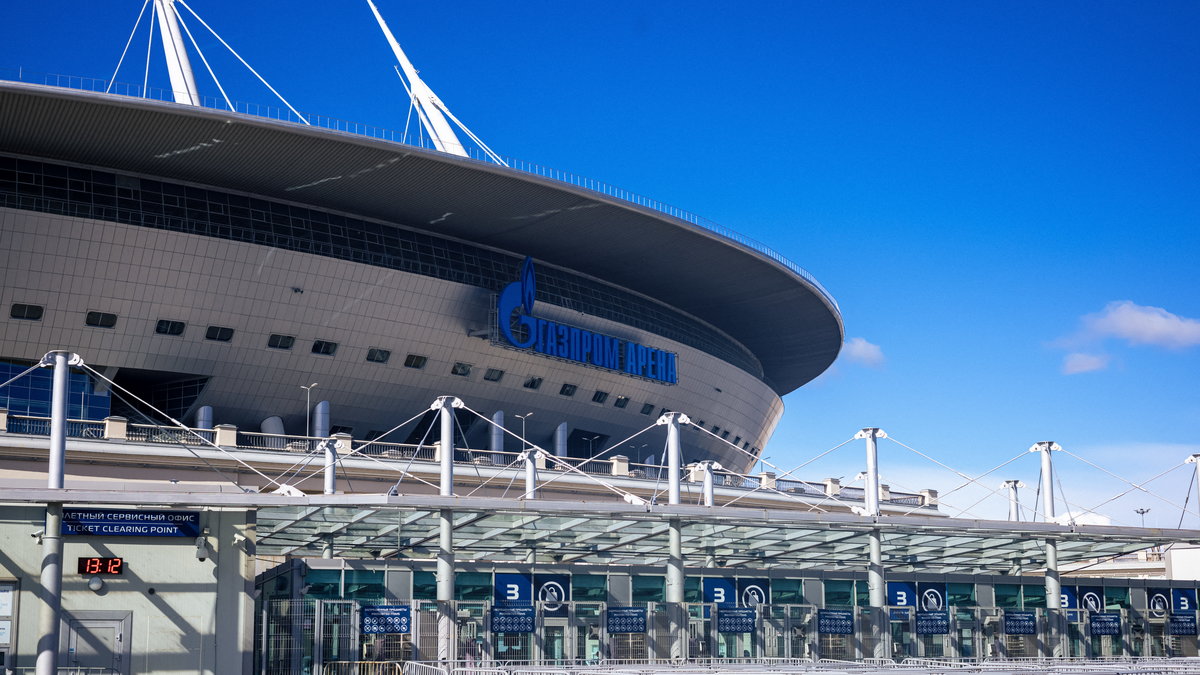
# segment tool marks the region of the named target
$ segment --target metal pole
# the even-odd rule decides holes
[[[682,419],[686,423],[688,418],[680,413],[666,413],[658,422],[667,425],[667,459],[668,481],[668,505],[680,505],[680,475],[681,453],[679,433],[679,423]]]
[[[437,641],[438,661],[448,666],[456,659],[454,633],[455,624],[453,607],[455,578],[455,557],[452,509],[439,509],[439,546],[437,564],[437,586],[438,628]],[[440,452],[441,476],[439,491],[440,496],[453,496],[453,464],[454,454],[453,431],[453,409],[463,405],[459,399],[449,396],[440,398],[431,406],[440,413]]]
[[[869,532],[868,595],[869,604],[872,610],[871,633],[873,648],[873,658],[886,658],[890,645],[883,630],[886,599],[886,585],[882,554],[882,535],[880,529],[874,528]],[[864,439],[866,447],[866,466],[865,511],[868,516],[877,519],[881,514],[879,505],[880,487],[877,452],[877,438],[886,438],[886,433],[878,428],[863,428],[856,434],[856,438]]]
[[[1000,487],[1008,489],[1008,500],[1009,504],[1008,517],[1008,521],[1020,521],[1018,489],[1025,487],[1024,483],[1018,480],[1006,480]]]
[[[1065,654],[1063,642],[1064,637],[1061,595],[1061,586],[1058,568],[1058,559],[1057,542],[1052,539],[1046,539],[1045,546],[1046,569],[1044,582],[1046,591],[1048,638],[1051,656],[1061,656]],[[1053,442],[1037,442],[1030,448],[1030,452],[1041,452],[1041,481],[1043,493],[1043,517],[1046,522],[1052,522],[1055,517],[1055,511],[1053,493],[1053,472],[1051,458],[1051,452],[1062,448]]]
[[[704,461],[699,464],[703,472],[703,496],[705,506],[711,507],[715,505],[714,476],[714,462],[710,461]]]
[[[682,620],[683,612],[685,578],[682,549],[682,525],[680,519],[672,517],[669,521],[669,552],[666,579],[666,598],[670,623],[670,659],[678,661],[684,658],[683,650],[684,638],[683,634],[684,624]]]
[[[1197,501],[1196,499],[1198,515],[1200,515],[1200,454],[1192,454],[1187,458],[1186,463],[1198,464],[1195,474],[1195,478],[1197,491]]]
[[[336,442],[332,439],[325,439],[319,447],[324,447],[325,462],[324,485],[324,494],[331,495],[336,493],[336,471],[337,455]]]
[[[63,507],[61,502],[49,502],[47,506],[42,542],[43,553],[40,579],[43,602],[39,618],[39,634],[36,675],[56,675],[58,666],[61,612],[62,560],[63,543],[62,532]],[[47,353],[40,364],[44,367],[54,365],[51,407],[51,427],[47,487],[56,491],[64,487],[65,451],[67,424],[67,400],[69,389],[69,363],[79,363],[78,357],[64,350]]]
[[[531,449],[524,452],[525,484],[525,492],[523,496],[526,499],[537,499],[537,467],[535,459],[537,451]]]

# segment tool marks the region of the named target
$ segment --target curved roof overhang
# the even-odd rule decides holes
[[[816,377],[836,359],[844,337],[840,311],[820,288],[772,257],[701,227],[623,200],[536,175],[375,138],[229,112],[128,97],[0,81],[0,151],[204,185],[353,214],[475,242],[583,273],[649,296],[716,326],[747,347],[762,363],[766,383],[782,396]]]

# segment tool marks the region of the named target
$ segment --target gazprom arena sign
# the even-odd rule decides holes
[[[536,288],[533,260],[527,257],[521,265],[519,279],[504,288],[497,299],[498,326],[500,337],[511,346],[543,355],[669,384],[677,383],[677,354],[535,316],[533,312]]]

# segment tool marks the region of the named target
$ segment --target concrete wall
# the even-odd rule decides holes
[[[252,659],[253,640],[253,514],[242,511],[202,511],[200,525],[208,530],[206,559],[198,560],[196,540],[188,537],[64,536],[62,603],[64,620],[129,616],[129,636],[122,636],[132,654],[125,672],[138,674],[171,673],[223,674],[247,672]],[[32,667],[36,660],[39,616],[42,609],[40,577],[42,547],[32,534],[43,529],[44,508],[2,505],[0,517],[0,581],[13,580],[17,585],[17,618],[13,626],[13,651],[9,667]],[[89,577],[77,574],[78,557],[122,557],[126,563],[124,575],[104,577],[104,588],[95,592],[88,588]],[[60,655],[60,666],[70,665],[69,656]]]

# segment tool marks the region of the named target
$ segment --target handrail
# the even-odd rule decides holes
[[[840,307],[832,295],[811,273],[763,243],[713,221],[690,212],[612,185],[576,174],[515,158],[502,157],[505,169],[536,176],[593,192],[660,213],[685,223],[697,226],[750,249],[780,264],[810,284],[840,315]],[[434,151],[431,139],[415,130],[403,132],[322,115],[305,113],[301,117],[287,108],[234,101],[232,113],[315,127],[349,135],[366,137]],[[55,87],[132,98],[141,98],[170,103],[175,101],[174,92],[167,89],[110,81],[105,79],[37,72],[22,68],[2,67],[0,71],[0,80]],[[461,146],[469,160],[495,166],[493,161],[473,146]],[[199,105],[204,108],[229,111],[225,99],[203,96]]]

